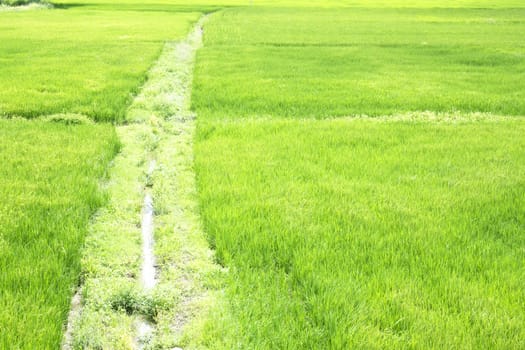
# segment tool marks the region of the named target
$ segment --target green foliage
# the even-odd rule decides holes
[[[82,249],[84,307],[72,340],[76,348],[128,349],[134,346],[137,317],[144,317],[157,321],[156,345],[234,349],[313,348],[524,348],[523,288],[524,166],[523,120],[463,112],[477,111],[524,115],[524,1],[322,0],[202,0],[117,1],[95,0],[88,3],[66,0],[47,11],[0,11],[0,115],[13,118],[0,123],[0,348],[42,349],[59,347],[73,285],[78,282]],[[193,103],[200,119],[196,152],[201,207],[210,243],[217,249],[217,260],[230,270],[225,304],[216,290],[222,288],[223,272],[208,262],[211,255],[202,239],[192,173],[193,116],[172,97],[187,94],[191,72],[170,64],[170,55],[150,74],[153,82],[128,112],[128,107],[165,42],[180,39],[201,13],[233,6],[215,17],[206,29],[206,48],[200,51]],[[152,295],[138,293],[136,283],[140,263],[139,218],[147,155],[157,154],[159,170],[148,180],[157,201],[157,251],[161,282]],[[119,146],[114,128],[88,120],[122,122],[127,117],[138,123],[117,128],[126,145],[113,168],[115,183],[109,186],[111,201],[89,225],[90,216],[105,202],[99,183]],[[201,319],[189,326],[182,340],[174,337],[174,311],[179,318],[202,316],[205,307],[211,307],[210,320]],[[390,118],[313,121],[331,116],[399,114]],[[181,73],[185,84],[179,92],[171,80]],[[416,110],[455,111],[455,115],[420,113]],[[32,121],[19,120],[16,116],[39,119]],[[91,237],[83,243],[88,225]]]
[[[227,292],[230,314],[216,318],[211,331],[221,336],[210,340],[209,348],[244,349],[447,348],[521,348],[525,346],[522,276],[525,217],[525,137],[525,120],[486,119],[446,121],[444,117],[434,121],[400,119],[391,122],[387,118],[316,121],[249,120],[229,122],[200,122],[196,150],[196,162],[205,228],[221,262],[230,267]]]
[[[214,308],[212,320],[201,325],[202,333],[194,338],[191,346],[215,349],[289,349],[524,348],[522,275],[525,192],[524,142],[525,120],[497,115],[525,115],[525,62],[521,34],[524,30],[522,2],[380,1],[341,1],[353,9],[255,8],[229,9],[213,16],[205,31],[205,47],[198,54],[192,103],[199,120],[195,150],[201,210],[209,241],[216,250],[218,261],[230,269],[225,303]],[[359,117],[333,119],[329,117],[350,115]]]
[[[162,297],[162,295],[155,295],[144,293],[134,288],[130,288],[128,289],[118,290],[116,294],[110,297],[109,303],[113,310],[125,312],[129,315],[140,315],[153,322],[161,311],[168,310],[171,306],[170,298]]]
[[[251,115],[262,115],[318,118],[361,114],[380,115],[420,110],[474,112],[479,111],[513,115],[525,115],[525,50],[522,44],[522,34],[525,30],[525,9],[340,9],[336,10],[286,9],[228,9],[213,17],[206,30],[204,49],[200,51],[195,77],[193,105],[204,116],[233,117]]]
[[[146,4],[141,0],[125,0],[113,1],[109,4],[107,0],[91,0],[89,4],[97,5],[117,6],[121,7],[136,6],[144,9],[148,9],[158,6],[177,6],[180,8],[208,8],[245,7],[304,8],[341,8],[345,7],[396,8],[460,8],[464,7],[477,8],[523,8],[525,5],[522,0],[501,0],[497,1],[493,0],[195,0],[190,2],[186,0],[157,0]],[[61,0],[60,3],[73,4],[77,4],[79,0]]]
[[[100,190],[98,180],[105,175],[107,165],[118,149],[119,145],[113,128],[107,125],[68,125],[40,121],[10,120],[0,120],[0,199],[0,300],[0,348],[35,349],[58,348],[62,337],[62,325],[69,310],[72,286],[78,282],[80,266],[80,254],[89,218],[105,199]]]
[[[0,115],[16,115],[33,118],[41,115],[54,114],[66,112],[84,114],[96,120],[113,121],[122,121],[133,94],[144,81],[145,73],[159,54],[164,42],[181,38],[200,14],[193,12],[177,13],[172,7],[166,6],[143,13],[134,9],[126,10],[108,6],[59,6],[55,9],[46,11],[0,12],[0,91]]]

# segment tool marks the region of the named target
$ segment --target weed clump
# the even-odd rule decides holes
[[[0,5],[9,6],[20,6],[32,4],[46,4],[46,2],[38,0],[0,0]]]
[[[77,125],[94,124],[94,122],[88,117],[84,115],[79,114],[67,113],[63,113],[59,114],[55,114],[41,117],[41,120],[50,122],[61,123],[67,125]]]
[[[133,288],[129,288],[118,291],[118,292],[109,298],[109,304],[112,310],[124,312],[128,315],[138,315],[142,316],[151,322],[155,322],[157,316],[161,311],[169,309],[173,303],[173,302],[168,294],[154,293],[145,293]]]

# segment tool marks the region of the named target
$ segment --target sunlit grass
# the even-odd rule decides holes
[[[35,121],[0,120],[0,199],[0,291],[0,349],[57,349],[62,338],[62,327],[69,309],[72,287],[78,280],[80,253],[89,218],[103,201],[99,180],[105,175],[107,165],[118,149],[118,142],[113,127],[106,125],[78,125],[68,126],[58,123]]]
[[[192,100],[199,119],[195,153],[201,207],[205,228],[218,259],[230,271],[226,305],[220,305],[207,326],[208,336],[195,343],[213,349],[331,349],[484,348],[515,349],[524,348],[523,277],[525,210],[524,122],[519,116],[525,114],[524,98],[525,52],[521,37],[525,30],[522,9],[513,8],[517,3],[469,2],[393,1],[384,8],[374,8],[385,1],[353,2],[358,8],[337,9],[259,8],[229,9],[213,17],[205,31],[205,48],[199,52]],[[470,5],[477,8],[431,8]],[[329,119],[352,114],[359,118]],[[495,116],[490,113],[519,117]]]
[[[231,9],[214,16],[206,30],[205,47],[200,53],[196,73],[193,106],[205,116],[233,117],[251,115],[263,115],[317,118],[361,114],[380,115],[419,110],[475,112],[479,111],[513,115],[525,115],[525,48],[522,44],[522,35],[525,31],[524,9],[349,9],[327,10],[287,9]]]
[[[208,234],[221,262],[230,268],[228,296],[230,315],[213,322],[218,335],[209,348],[243,349],[454,348],[488,348],[517,349],[525,346],[522,279],[524,275],[525,180],[525,120],[500,121],[401,121],[349,120],[319,121],[245,120],[241,122],[200,122],[196,159],[203,217]]]
[[[195,20],[201,15],[198,9],[167,5],[153,6],[146,12],[144,7],[76,4],[56,4],[52,9],[36,11],[27,8],[22,11],[11,9],[0,13],[0,159],[2,163],[0,170],[0,306],[0,349],[55,349],[59,347],[74,285],[79,282],[81,252],[89,221],[104,199],[99,182],[106,172],[108,164],[117,150],[118,140],[113,126],[106,124],[97,125],[80,115],[71,117],[71,113],[80,113],[98,121],[123,122],[130,100],[146,78],[146,73],[162,49],[165,42],[182,38]],[[31,118],[57,113],[64,113],[36,121],[6,120],[1,117],[21,116]]]
[[[200,14],[196,12],[179,13],[169,7],[163,7],[150,11],[121,11],[114,8],[102,9],[92,6],[89,10],[79,6],[66,9],[56,8],[52,10],[40,11],[6,12],[0,14],[0,114],[33,117],[41,115],[66,112],[83,113],[97,120],[123,121],[127,107],[133,95],[144,81],[145,73],[159,54],[165,41],[181,39]]]
[[[232,7],[214,16],[205,29],[205,47],[199,54],[192,101],[199,118],[196,158],[201,207],[206,230],[220,262],[230,268],[225,308],[221,304],[191,343],[214,349],[347,348],[524,348],[523,233],[525,221],[524,121],[463,113],[480,111],[523,116],[525,110],[524,5],[523,1],[323,0],[226,0],[88,1],[68,0],[55,3],[54,9],[38,11],[0,11],[0,116],[34,117],[56,113],[82,113],[98,121],[124,122],[130,102],[166,41],[181,39],[202,13]],[[106,124],[66,125],[57,122],[0,120],[0,348],[42,349],[59,347],[73,285],[78,282],[80,253],[90,217],[105,200],[98,184],[119,146],[114,128]],[[455,118],[416,113],[389,119],[317,120],[335,116],[396,114],[423,110],[454,111]],[[115,334],[97,325],[112,322],[123,328],[134,325],[94,317],[88,320],[100,337],[133,339],[132,332]],[[82,344],[97,344],[92,328],[86,327]],[[93,267],[103,264],[95,253],[85,260]],[[169,247],[161,243],[160,257],[168,255]],[[94,296],[108,292],[94,285]]]
[[[498,1],[492,0],[197,0],[191,1],[183,0],[156,0],[153,2],[149,2],[146,6],[164,5],[192,7],[214,7],[218,8],[233,7],[272,7],[282,8],[286,7],[301,8],[339,8],[343,7],[400,8],[461,8],[465,7],[478,8],[523,8],[525,5],[522,0],[502,0]],[[106,0],[91,0],[88,4],[100,5],[102,4],[114,7],[134,5],[145,6],[144,2],[140,0],[121,0],[109,2]],[[59,0],[58,3],[82,3],[82,0]]]

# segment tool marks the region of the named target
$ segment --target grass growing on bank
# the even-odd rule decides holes
[[[525,121],[429,121],[416,120],[251,121],[214,123],[200,122],[196,149],[196,161],[205,227],[221,263],[230,267],[228,296],[230,316],[215,321],[220,335],[209,348],[240,349],[273,349],[422,348],[521,348],[525,345],[523,276],[525,209],[525,154]]]
[[[145,73],[159,54],[164,42],[181,38],[199,16],[198,12],[178,12],[168,5],[158,7],[151,11],[119,10],[118,6],[110,7],[91,6],[86,9],[82,6],[67,5],[47,11],[0,12],[0,115],[16,115],[26,117],[65,112],[86,114],[96,120],[122,121],[133,94],[143,82]]]
[[[99,180],[105,175],[107,165],[118,149],[118,142],[113,127],[106,125],[79,125],[69,126],[62,123],[16,120],[0,120],[0,199],[0,300],[0,349],[45,349],[58,348],[62,337],[63,323],[69,310],[72,286],[77,282],[80,269],[80,253],[89,218],[104,200],[100,190]]]
[[[525,47],[522,42],[522,35],[525,31],[525,9],[376,9],[364,8],[342,9],[282,9],[246,8],[226,10],[215,16],[208,25],[205,37],[205,48],[200,51],[196,70],[193,106],[205,116],[233,117],[251,115],[262,115],[316,118],[359,114],[380,115],[421,110],[474,112],[479,111],[511,115],[525,115]]]
[[[108,185],[110,200],[99,212],[90,228],[83,256],[83,310],[73,319],[69,344],[71,349],[135,349],[140,342],[147,349],[168,349],[187,344],[189,339],[202,335],[200,326],[207,317],[209,305],[213,305],[217,299],[221,285],[221,270],[214,262],[199,219],[193,164],[192,144],[195,125],[193,114],[188,110],[194,55],[201,42],[201,27],[204,17],[183,42],[167,43],[159,59],[148,73],[148,79],[130,107],[127,118],[133,123],[116,127],[123,144],[122,151],[114,160]],[[157,284],[152,290],[145,290],[138,282],[141,259],[141,231],[137,225],[145,191],[151,191],[154,209],[155,261]],[[147,319],[153,329],[150,335],[138,337],[137,321]]]

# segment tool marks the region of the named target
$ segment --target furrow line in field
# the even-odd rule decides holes
[[[141,285],[145,293],[151,292],[157,283],[154,248],[154,206],[151,188],[154,184],[149,180],[152,176],[156,165],[156,160],[152,159],[149,163],[146,175],[146,185],[144,191],[144,201],[141,221],[142,255],[141,276],[140,274]],[[135,347],[140,350],[145,348],[154,331],[154,326],[151,321],[144,317],[139,317],[137,324],[137,337]]]

